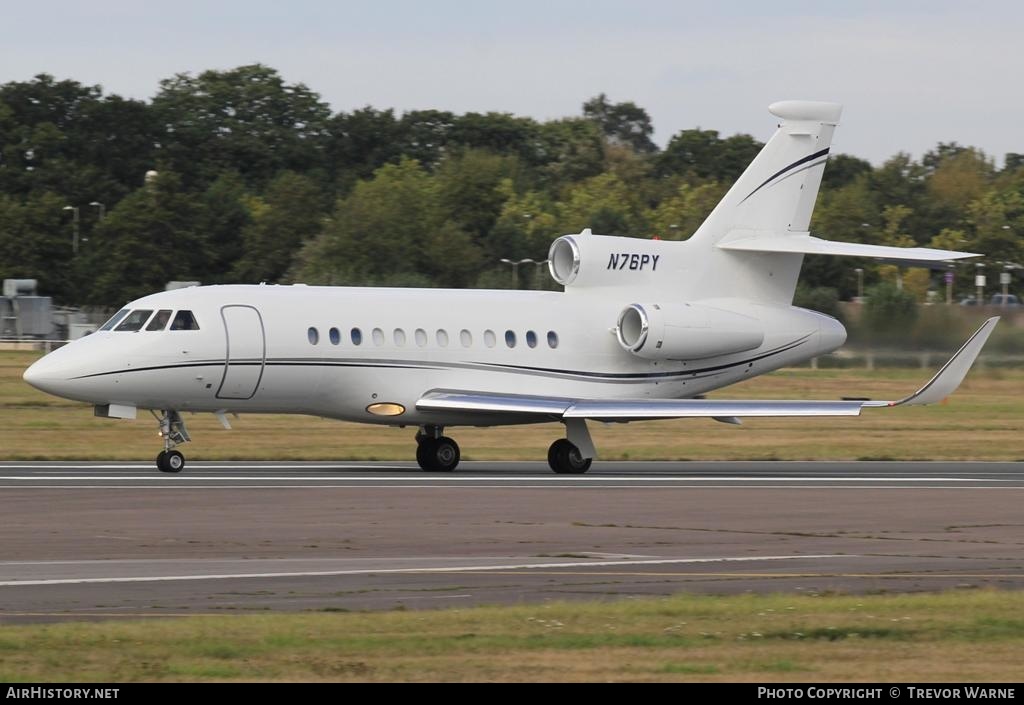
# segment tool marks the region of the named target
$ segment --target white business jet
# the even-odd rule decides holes
[[[780,121],[775,134],[693,236],[682,242],[593,235],[589,230],[555,239],[549,251],[550,272],[565,292],[278,286],[208,286],[157,293],[131,302],[95,333],[46,355],[23,373],[27,383],[52,394],[93,404],[98,417],[135,418],[138,409],[149,409],[158,420],[164,446],[156,461],[161,472],[180,472],[186,461],[175,447],[189,440],[182,412],[214,412],[227,427],[226,413],[295,413],[368,423],[418,427],[416,460],[425,471],[451,471],[459,464],[459,446],[443,432],[451,426],[486,426],[562,421],[567,435],[551,444],[547,461],[556,473],[586,473],[596,452],[586,421],[620,422],[702,416],[733,424],[746,416],[835,416],[859,414],[864,407],[938,403],[958,387],[998,320],[990,318],[925,387],[899,401],[748,401],[704,399],[707,392],[830,352],[843,345],[847,332],[836,319],[791,305],[804,253],[933,262],[975,255],[923,248],[897,248],[828,241],[810,236],[808,228],[841,105],[789,100],[768,108]]]

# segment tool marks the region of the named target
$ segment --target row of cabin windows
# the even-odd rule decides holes
[[[417,347],[427,347],[430,335],[424,329],[418,328],[412,333]],[[404,347],[407,342],[406,332],[399,327],[393,330],[391,339],[396,347]],[[438,347],[448,347],[450,340],[448,331],[441,329],[435,331],[434,339]],[[374,346],[383,346],[387,342],[383,329],[375,328],[370,332]],[[462,329],[459,334],[459,342],[465,349],[473,346],[473,335],[468,329]],[[360,346],[364,340],[361,328],[352,328],[348,334],[353,345]],[[497,336],[493,330],[485,330],[483,334],[484,345],[492,349],[497,343]],[[333,327],[328,330],[328,339],[332,345],[341,345],[342,334],[338,328]],[[504,336],[505,343],[508,348],[515,348],[517,344],[517,334],[511,330],[506,330]],[[530,330],[525,333],[526,346],[536,348],[539,340],[536,332]],[[315,327],[309,327],[307,333],[309,343],[316,346],[320,340],[319,330]],[[558,347],[559,340],[556,332],[548,331],[546,336],[548,348],[554,349]]]
[[[104,324],[99,330],[104,331],[115,330],[115,332],[158,331],[164,330],[170,320],[169,330],[199,330],[199,326],[192,312],[188,310],[180,310],[172,316],[173,310],[165,309],[154,311],[150,309],[122,309]]]

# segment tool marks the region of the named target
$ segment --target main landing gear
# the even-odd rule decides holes
[[[443,427],[437,426],[425,426],[416,434],[417,446],[416,458],[419,465],[424,471],[441,472],[453,472],[459,462],[461,456],[459,446],[453,439],[443,436]]]
[[[596,452],[585,423],[582,419],[567,419],[565,423],[568,437],[556,440],[548,450],[548,464],[556,474],[583,474],[589,470]],[[444,427],[435,425],[421,426],[416,436],[417,446],[416,458],[419,465],[423,470],[433,472],[453,472],[460,461],[460,449],[455,441],[443,435]]]
[[[185,465],[185,459],[182,453],[174,449],[176,446],[191,440],[185,426],[184,421],[178,412],[173,410],[167,410],[159,414],[153,413],[159,424],[159,435],[164,439],[164,450],[159,453],[156,460],[157,469],[165,473],[180,473]]]
[[[567,439],[563,438],[555,441],[548,450],[548,464],[553,471],[558,474],[584,474],[591,467],[592,458],[583,458],[580,448]]]

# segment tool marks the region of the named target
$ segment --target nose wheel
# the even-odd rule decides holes
[[[164,450],[160,452],[156,458],[157,469],[161,472],[175,474],[181,472],[185,465],[185,459],[182,453],[174,449],[174,447],[191,440],[181,416],[178,411],[170,410],[159,413],[153,412],[154,417],[158,420],[159,427],[159,435],[163,438]]]
[[[156,459],[157,468],[162,472],[167,473],[179,473],[185,467],[185,459],[183,454],[176,450],[166,450],[160,452]]]

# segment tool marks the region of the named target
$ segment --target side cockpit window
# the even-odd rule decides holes
[[[145,331],[160,331],[165,328],[170,318],[172,311],[170,310],[158,310],[146,327]]]
[[[174,317],[172,324],[171,322],[170,330],[199,330],[199,326],[192,312],[188,310],[180,310]]]
[[[137,309],[130,312],[114,330],[117,331],[124,331],[133,332],[141,330],[142,328],[153,312],[152,310],[142,309]]]
[[[100,329],[102,331],[108,331],[114,328],[130,311],[129,309],[123,309],[119,311],[104,324]]]

